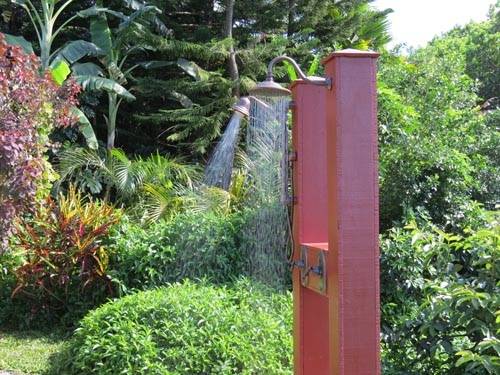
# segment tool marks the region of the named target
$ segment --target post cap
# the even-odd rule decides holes
[[[357,57],[364,58],[376,58],[380,56],[380,53],[374,51],[368,50],[346,49],[342,50],[336,51],[332,53],[324,59],[322,60],[322,64],[325,64],[335,57],[350,57],[359,58]]]

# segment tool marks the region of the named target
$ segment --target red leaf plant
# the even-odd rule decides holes
[[[31,306],[32,313],[36,314],[44,312],[56,317],[68,313],[76,305],[82,306],[86,304],[90,308],[113,295],[113,287],[111,278],[108,274],[108,252],[103,244],[111,226],[115,225],[120,220],[120,211],[105,203],[89,198],[86,202],[75,188],[71,187],[67,195],[60,195],[57,201],[49,197],[43,205],[31,217],[19,220],[17,237],[20,248],[24,251],[25,263],[16,270],[17,284],[11,297],[25,299]]]
[[[48,168],[51,168],[44,156],[50,146],[48,136],[53,128],[70,126],[77,120],[70,114],[71,107],[77,104],[77,95],[81,88],[69,79],[63,86],[58,86],[52,79],[49,72],[40,73],[40,62],[34,54],[25,54],[20,47],[8,45],[0,32],[0,252],[7,250],[8,239],[14,230],[13,222],[15,217],[30,210],[36,197]]]

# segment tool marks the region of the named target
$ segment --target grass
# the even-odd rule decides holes
[[[59,351],[64,343],[64,339],[62,334],[57,332],[45,333],[38,331],[0,331],[0,374],[2,371],[8,371],[18,375],[22,375],[27,374],[32,375],[41,374],[48,369],[51,355]]]

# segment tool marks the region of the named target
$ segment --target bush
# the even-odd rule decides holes
[[[88,314],[82,321],[69,345],[56,362],[52,374],[149,374],[292,374],[292,338],[291,331],[292,311],[290,294],[272,294],[245,281],[239,281],[231,289],[187,282],[151,291],[137,293],[107,304]]]
[[[45,205],[39,207],[32,217],[21,220],[16,238],[16,246],[23,251],[23,263],[15,269],[16,287],[11,292],[14,299],[22,302],[29,311],[29,317],[37,324],[42,321],[64,319],[73,324],[73,319],[100,303],[113,294],[112,280],[108,274],[108,253],[102,242],[111,227],[119,220],[120,213],[107,204],[92,200],[86,201],[72,187],[66,196],[61,195],[57,201],[48,198]]]
[[[11,299],[11,294],[15,287],[16,283],[15,272],[13,271],[22,264],[22,258],[15,252],[10,251],[5,253],[0,253],[0,327],[4,327],[11,321],[13,317],[19,316],[19,312],[25,311],[26,310],[22,304],[17,303]]]
[[[26,55],[20,47],[7,45],[4,34],[0,34],[0,228],[0,252],[7,250],[8,239],[13,231],[13,222],[16,217],[31,210],[35,198],[48,194],[50,183],[54,178],[51,167],[44,156],[49,146],[49,135],[54,127],[64,127],[73,123],[75,119],[70,114],[70,107],[76,104],[75,97],[80,88],[70,82],[61,88],[53,81],[48,72],[41,75],[39,60],[33,55]]]
[[[498,179],[500,168],[498,157],[498,114],[484,114],[477,105],[480,99],[477,95],[477,83],[466,74],[467,39],[454,32],[431,41],[428,46],[414,51],[407,56],[383,53],[379,66],[379,109],[378,116],[380,127],[380,203],[381,229],[388,230],[395,222],[402,220],[406,206],[411,208],[424,207],[436,224],[449,224],[458,213],[457,209],[473,198],[490,207],[498,200]]]
[[[477,209],[468,216],[475,217],[475,221],[463,220],[461,233],[446,233],[420,215],[410,219],[405,227],[392,229],[382,240],[381,282],[382,302],[382,331],[385,373],[390,374],[487,374],[497,374],[500,368],[498,326],[496,321],[500,308],[500,288],[497,281],[500,270],[500,234],[497,217]]]
[[[129,222],[124,222],[122,226],[114,231],[110,240],[114,255],[111,264],[114,278],[121,281],[125,289],[132,288],[143,289],[158,286],[188,278],[192,279],[206,278],[215,283],[224,283],[242,274],[242,259],[239,248],[237,235],[240,227],[240,219],[239,215],[219,216],[213,213],[198,214],[179,215],[169,222],[161,221],[148,227],[143,228]]]
[[[290,270],[287,260],[287,249],[288,239],[286,229],[273,226],[275,230],[271,232],[264,230],[261,225],[263,220],[277,220],[276,213],[271,207],[263,207],[258,210],[246,209],[236,213],[222,215],[214,212],[179,215],[170,221],[161,221],[144,228],[129,222],[124,221],[120,227],[113,231],[110,241],[113,255],[110,266],[113,278],[120,281],[124,292],[130,289],[145,289],[187,279],[198,279],[205,278],[216,284],[226,283],[244,275],[279,290],[288,290],[291,286]]]

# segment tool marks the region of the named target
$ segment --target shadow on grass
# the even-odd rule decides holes
[[[72,333],[60,328],[49,330],[29,330],[31,329],[23,330],[0,327],[0,339],[4,336],[8,336],[13,338],[17,340],[42,340],[47,341],[51,343],[57,343],[66,340],[71,337]]]
[[[23,330],[3,329],[0,329],[0,373],[3,371],[9,371],[6,373],[42,375],[46,373],[51,365],[54,356],[65,347],[65,345],[71,334],[64,330],[58,328],[42,330]]]

